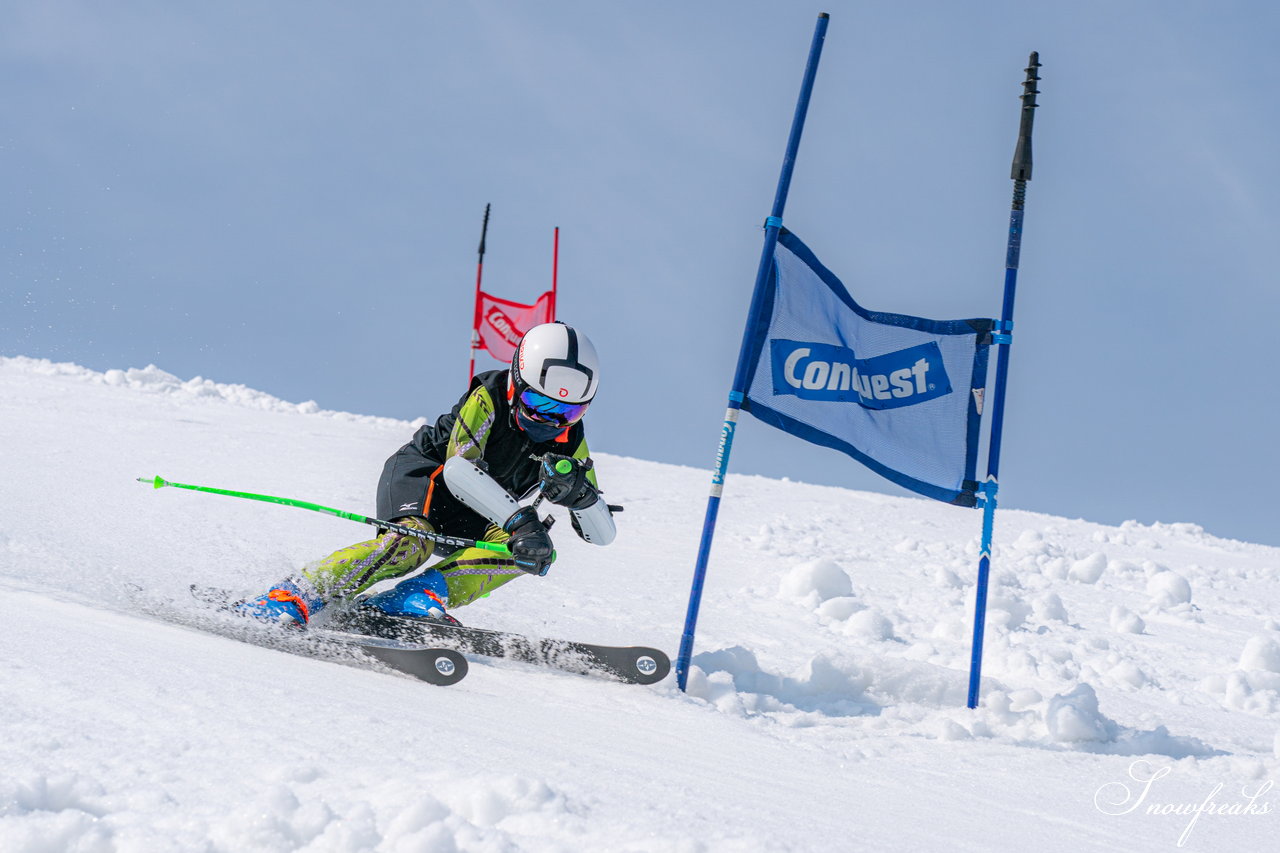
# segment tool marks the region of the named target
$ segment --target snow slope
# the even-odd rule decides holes
[[[1280,769],[1280,549],[1218,539],[1193,524],[1107,526],[1011,510],[999,513],[981,709],[964,707],[979,514],[938,504],[731,474],[701,616],[689,695],[668,680],[649,689],[481,660],[458,687],[434,688],[394,674],[252,646],[138,613],[138,596],[181,599],[192,581],[257,591],[300,564],[367,535],[367,527],[299,510],[137,484],[138,475],[289,496],[368,513],[381,461],[409,437],[414,425],[290,404],[240,386],[179,380],[156,368],[96,373],[73,365],[0,358],[0,709],[0,851],[329,850],[443,851],[1122,850],[1274,850]],[[658,645],[676,653],[709,472],[602,454],[597,461],[610,501],[627,505],[617,543],[601,551],[558,532],[561,559],[546,578],[525,578],[458,614],[466,623],[578,639]]]

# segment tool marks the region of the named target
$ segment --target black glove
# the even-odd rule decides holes
[[[594,505],[599,498],[600,493],[589,481],[587,475],[593,465],[590,458],[580,460],[565,456],[547,453],[542,459],[540,474],[540,481],[543,495],[551,502],[574,510],[582,510]]]
[[[545,575],[555,557],[553,545],[545,526],[539,519],[535,507],[527,506],[521,508],[508,519],[503,528],[510,536],[507,545],[512,554],[516,567],[530,574]]]

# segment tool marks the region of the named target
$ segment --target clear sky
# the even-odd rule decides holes
[[[1280,7],[1268,2],[647,2],[225,2],[17,0],[0,6],[0,175],[6,198],[0,213],[0,353],[73,361],[99,370],[156,365],[176,375],[237,383],[328,408],[412,419],[445,411],[464,390],[479,224],[485,203],[494,203],[484,281],[499,296],[530,301],[550,284],[552,228],[562,227],[560,317],[593,336],[607,372],[588,424],[595,449],[710,469],[791,114],[817,12],[833,16],[785,220],[868,308],[946,319],[999,314],[1020,83],[1028,52],[1038,49],[1044,66],[1023,251],[1002,473],[1002,505],[1104,521],[1195,522],[1220,535],[1280,545],[1277,362],[1279,173],[1277,156]],[[730,471],[901,493],[836,452],[806,445],[747,418],[734,448]]]

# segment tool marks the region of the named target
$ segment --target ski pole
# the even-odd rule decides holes
[[[409,526],[332,508],[309,502],[281,497],[235,491],[168,481],[157,475],[153,478],[142,477],[136,478],[139,482],[152,484],[154,488],[172,487],[207,493],[280,504],[322,513],[387,529],[427,541],[446,545],[455,549],[476,548],[494,552],[504,556],[510,556],[511,552],[505,544],[457,537],[419,530]]]

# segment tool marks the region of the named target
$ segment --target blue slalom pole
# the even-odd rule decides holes
[[[1038,52],[1031,52],[1026,70],[1020,128],[1011,174],[1015,183],[1010,220],[1001,322],[993,341],[998,345],[995,385],[992,403],[992,424],[988,455],[987,478],[982,487],[984,498],[984,512],[975,611],[968,700],[968,708],[976,708],[978,703],[987,598],[1002,434],[1017,275],[1019,264],[1026,186],[1032,175],[1032,133],[1039,67]]]
[[[749,351],[753,328],[763,308],[765,284],[772,265],[786,200],[829,20],[828,13],[819,13],[771,213],[765,224],[765,237],[752,298],[720,440],[688,606],[687,614],[676,664],[677,682],[681,692],[686,689],[697,619],[714,532],[737,421],[746,393],[746,380],[750,367]]]

